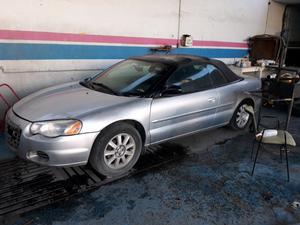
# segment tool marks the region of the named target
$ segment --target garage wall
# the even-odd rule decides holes
[[[2,10],[0,16],[0,82],[9,84],[17,93],[21,97],[39,89],[59,83],[80,79],[103,69],[113,63],[127,57],[151,53],[150,48],[166,45],[170,45],[174,48],[173,53],[185,53],[220,58],[228,63],[247,54],[247,48],[246,39],[250,36],[265,32],[267,22],[268,0],[216,0],[212,1],[202,0],[170,0],[166,1],[156,0],[147,1],[143,0],[87,0],[83,1],[73,0],[30,0],[24,1],[12,0],[8,1],[1,0]],[[8,88],[0,87],[0,119],[3,117],[4,112],[16,99]],[[183,33],[193,35],[194,42],[193,46],[188,48],[182,47],[176,48]],[[271,33],[278,33],[282,26],[276,22],[270,22],[270,27],[267,31]],[[273,14],[277,18],[282,18],[283,6],[277,4]]]

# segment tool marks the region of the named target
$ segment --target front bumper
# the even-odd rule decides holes
[[[54,166],[70,166],[85,165],[88,161],[90,152],[93,144],[98,134],[98,132],[80,134],[71,136],[64,136],[53,138],[48,138],[41,135],[32,135],[30,132],[30,127],[32,123],[18,116],[10,109],[6,118],[6,125],[5,134],[6,142],[11,150],[15,152],[20,157],[43,165]],[[17,139],[13,137],[16,132],[11,129],[12,127],[20,132]]]

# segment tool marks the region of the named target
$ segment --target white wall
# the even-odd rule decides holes
[[[191,34],[193,35],[194,39],[205,40],[244,41],[250,36],[257,34],[263,33],[265,29],[267,10],[267,5],[268,1],[262,0],[253,0],[249,1],[245,0],[217,0],[211,1],[187,0],[189,1],[182,0],[182,9],[181,32]]]
[[[28,0],[24,1],[16,0],[2,0],[1,3],[3,9],[0,15],[1,29],[13,29],[22,30],[45,31],[71,33],[94,34],[117,35],[126,36],[167,37],[171,38],[176,36],[177,28],[178,0],[170,0],[166,1],[158,0],[153,0],[149,1],[143,0],[73,0]]]
[[[179,0],[170,0],[166,1],[156,0],[149,1],[141,0],[87,0],[83,1],[73,0],[28,0],[24,1],[16,0],[0,0],[3,9],[0,15],[0,29],[21,30],[44,31],[87,34],[98,34],[128,36],[146,37],[177,38],[177,33]],[[249,36],[265,32],[265,28],[267,15],[268,0],[216,0],[212,1],[204,0],[181,0],[181,34],[186,33],[191,33],[196,40],[216,40],[243,41]],[[269,14],[268,33],[277,33],[281,28],[282,13],[284,8],[283,5],[276,3],[272,1]]]

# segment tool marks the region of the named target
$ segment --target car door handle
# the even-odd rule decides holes
[[[210,97],[212,98],[208,98],[208,102],[209,102],[213,103],[216,102],[216,98],[214,97]]]

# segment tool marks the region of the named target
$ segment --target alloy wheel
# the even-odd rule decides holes
[[[244,104],[240,106],[238,111],[236,115],[236,124],[240,129],[241,127],[241,129],[245,127],[248,122],[250,117],[249,113],[245,111],[245,108],[246,104]]]
[[[105,148],[104,153],[104,161],[106,165],[110,168],[115,169],[119,169],[125,167],[132,159],[134,155],[136,148],[136,144],[134,139],[130,134],[124,133],[120,133],[110,139]]]

